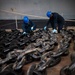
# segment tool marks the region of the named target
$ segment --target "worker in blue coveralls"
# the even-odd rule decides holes
[[[44,30],[46,30],[50,22],[52,29],[53,27],[52,33],[60,33],[61,29],[62,31],[63,26],[65,23],[65,21],[63,17],[57,13],[49,11],[46,13],[46,14],[49,19],[47,23],[44,27]],[[58,32],[57,29],[57,25],[58,27]]]
[[[30,20],[29,19],[26,15],[23,19],[23,23],[22,27],[23,31],[23,34],[29,34],[31,32],[36,29],[36,25]]]

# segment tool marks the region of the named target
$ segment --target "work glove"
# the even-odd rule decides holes
[[[47,28],[47,26],[44,26],[44,30],[48,29]]]
[[[22,33],[26,35],[28,33],[24,32]]]
[[[34,28],[35,27],[31,27],[32,32]]]
[[[54,29],[53,28],[52,33],[57,33],[57,31],[58,30]]]

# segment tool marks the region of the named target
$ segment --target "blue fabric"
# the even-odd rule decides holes
[[[29,19],[29,23],[23,23],[22,27],[23,31],[23,32],[30,33],[32,31],[31,28],[33,25],[33,30],[37,29],[36,28],[36,25],[31,21]]]
[[[56,28],[58,24],[58,30],[61,30],[62,29],[65,22],[64,18],[60,15],[57,13],[52,13],[53,16],[50,18],[49,19],[46,25],[48,26],[50,22],[52,28],[55,29],[56,29]]]

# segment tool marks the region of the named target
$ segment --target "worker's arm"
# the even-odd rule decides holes
[[[57,14],[54,14],[54,29],[56,29],[57,21]]]
[[[47,28],[50,22],[50,18],[45,26],[47,26]]]
[[[27,29],[25,24],[22,25],[23,33],[23,34],[27,34],[26,29]]]
[[[47,30],[47,28],[50,22],[50,18],[47,23],[44,27],[44,30]]]
[[[31,28],[31,30],[35,30],[36,29],[36,25],[30,20]]]
[[[23,32],[25,32],[26,31],[25,24],[22,25]]]

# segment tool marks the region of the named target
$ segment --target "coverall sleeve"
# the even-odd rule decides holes
[[[57,14],[55,14],[54,17],[54,29],[56,29],[57,21]]]
[[[23,32],[26,32],[25,24],[22,25]]]
[[[33,30],[37,29],[36,28],[36,26],[30,19],[31,28],[33,25],[34,29]]]
[[[50,22],[50,19],[49,19],[46,25],[44,26],[48,26]]]

